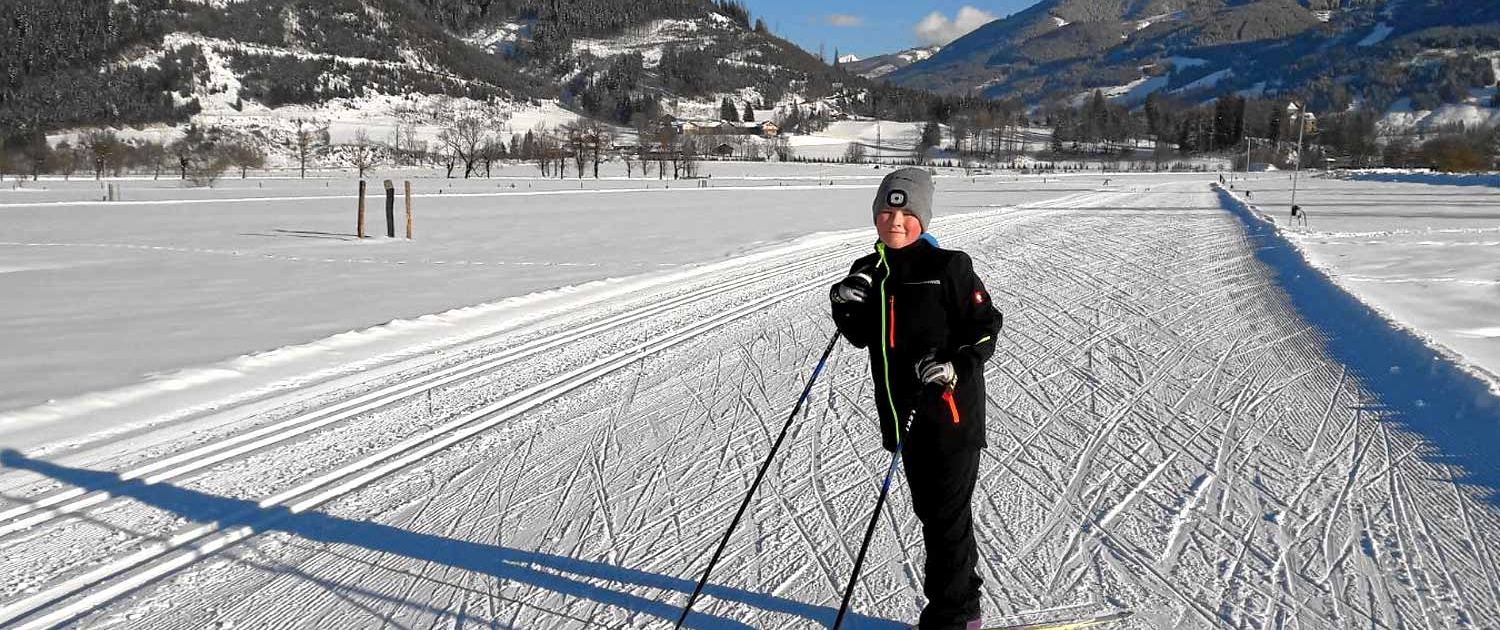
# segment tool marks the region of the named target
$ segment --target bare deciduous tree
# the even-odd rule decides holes
[[[167,156],[167,152],[165,146],[158,142],[143,140],[134,146],[134,161],[138,164],[153,168],[153,179],[159,179],[162,168]]]
[[[125,146],[112,131],[104,130],[97,130],[84,133],[80,139],[80,147],[88,154],[94,170],[95,180],[101,179],[103,173],[107,170],[117,171],[123,163],[125,155]]]
[[[296,126],[293,138],[293,146],[298,160],[301,178],[305,178],[307,165],[313,154],[320,147],[326,146],[329,141],[329,131],[327,126],[301,119],[297,119],[293,121]]]
[[[599,179],[600,162],[604,160],[612,149],[614,142],[614,133],[609,126],[597,121],[591,121],[591,130],[589,147],[593,170],[594,179]]]
[[[744,146],[743,154],[743,158],[750,161],[759,161],[763,158],[762,147],[762,143],[757,139],[753,138],[749,138]]]
[[[533,141],[530,148],[531,156],[536,162],[543,178],[547,177],[549,173],[550,156],[548,154],[548,147],[550,140],[550,135],[544,126],[537,126],[539,127],[530,133]]]
[[[674,127],[663,123],[653,134],[654,150],[657,160],[658,178],[664,180],[667,160],[671,160],[673,167],[673,178],[678,179],[680,170],[679,159],[679,135]]]
[[[490,136],[480,150],[479,159],[483,164],[485,172],[485,177],[488,178],[492,176],[492,164],[496,161],[503,159],[506,153],[506,146],[504,140],[495,136]]]
[[[682,141],[678,150],[678,160],[681,164],[683,177],[696,178],[698,174],[698,168],[701,162],[701,145],[698,139],[692,136],[685,136]]]
[[[357,170],[359,179],[364,179],[366,171],[378,164],[380,156],[378,147],[372,144],[365,129],[361,128],[356,131],[350,143],[345,146],[345,157],[349,164]]]
[[[794,152],[787,137],[782,135],[777,135],[772,142],[772,152],[780,162],[789,162],[794,156]]]
[[[252,168],[264,168],[266,156],[264,151],[247,139],[242,139],[229,145],[224,148],[224,154],[229,163],[240,170],[242,179],[247,178],[247,171]]]
[[[65,139],[54,150],[59,155],[58,162],[59,170],[64,176],[65,181],[70,179],[71,175],[77,171],[90,161],[86,150],[82,147],[74,147]]]
[[[439,133],[438,140],[455,159],[464,164],[464,179],[469,178],[472,174],[488,136],[483,120],[475,113],[466,113],[456,117]]]
[[[864,163],[866,156],[865,146],[859,141],[852,141],[848,146],[844,155],[844,161],[850,163]]]

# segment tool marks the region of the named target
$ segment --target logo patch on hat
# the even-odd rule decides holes
[[[908,198],[907,193],[902,190],[897,189],[890,191],[887,195],[886,202],[888,207],[897,208],[902,208],[906,206]]]
[[[985,299],[983,292],[979,290],[975,290],[973,294],[973,298],[974,304],[979,305],[984,303]]]

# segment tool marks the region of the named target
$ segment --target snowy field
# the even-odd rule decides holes
[[[0,292],[24,296],[0,327],[6,349],[0,444],[22,448],[0,454],[0,627],[321,627],[669,628],[831,332],[825,289],[871,241],[867,199],[880,173],[815,171],[814,177],[717,172],[711,189],[634,190],[613,180],[563,192],[470,190],[420,198],[416,242],[351,241],[352,201],[292,189],[266,200],[137,204],[26,202],[0,192],[9,237],[0,249]],[[1414,400],[1393,375],[1458,392],[1456,376],[1394,344],[1370,360],[1348,348],[1385,339],[1379,324],[1317,310],[1339,296],[1285,245],[1303,234],[1265,229],[1235,198],[1212,191],[1205,175],[1115,176],[1109,188],[1096,177],[939,179],[937,235],[946,245],[968,250],[1007,320],[989,376],[989,440],[976,501],[986,616],[993,620],[1126,608],[1137,614],[1120,628],[1486,628],[1500,626],[1500,479],[1491,449],[1500,417],[1493,398]],[[884,469],[864,353],[840,344],[692,618],[690,628],[809,628],[831,624]],[[854,628],[900,628],[921,610],[920,539],[904,484],[897,483],[854,597]],[[1309,198],[1315,228],[1339,191],[1320,181]],[[1258,204],[1279,184],[1252,181]]]
[[[131,426],[221,403],[224,396],[289,388],[414,352],[431,353],[449,337],[463,338],[538,315],[536,292],[561,290],[547,304],[598,299],[598,291],[619,289],[622,279],[670,272],[762,249],[803,235],[869,226],[869,196],[885,171],[852,167],[712,163],[704,190],[694,181],[534,179],[528,167],[514,167],[495,180],[416,179],[414,241],[385,239],[383,197],[368,200],[366,241],[355,239],[357,183],[350,180],[226,180],[212,189],[181,190],[174,181],[124,181],[125,202],[80,201],[98,190],[97,182],[42,182],[48,189],[0,193],[0,215],[9,227],[0,241],[0,293],[7,296],[7,318],[0,322],[0,341],[8,350],[0,369],[0,428],[10,446],[29,446],[90,431]],[[944,215],[1061,195],[1097,181],[1067,180],[965,179],[939,177]]]
[[[1485,178],[1415,177],[1420,180],[1458,184],[1448,185],[1306,177],[1300,180],[1297,201],[1310,215],[1306,227],[1290,223],[1290,174],[1253,174],[1250,182],[1236,182],[1240,192],[1252,190],[1251,203],[1283,225],[1289,238],[1319,267],[1331,273],[1343,287],[1383,312],[1386,316],[1424,336],[1467,363],[1500,392],[1500,251],[1500,189],[1484,186]]]

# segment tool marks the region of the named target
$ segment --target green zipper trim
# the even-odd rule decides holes
[[[880,265],[885,267],[886,273],[880,284],[880,318],[881,324],[880,333],[877,338],[881,351],[882,365],[887,396],[897,444],[902,443],[899,417],[892,393],[889,370],[889,362],[886,339],[887,331],[886,309],[887,305],[886,282],[890,276],[892,271],[885,256],[885,248],[883,243],[877,243],[876,248],[880,261]]]

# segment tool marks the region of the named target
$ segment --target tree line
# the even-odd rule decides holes
[[[1303,166],[1434,168],[1441,170],[1482,170],[1492,168],[1500,154],[1500,132],[1494,126],[1473,128],[1460,124],[1438,129],[1396,134],[1381,131],[1378,114],[1367,110],[1345,110],[1303,115],[1306,104],[1288,99],[1269,99],[1228,95],[1197,106],[1160,93],[1150,94],[1141,107],[1132,109],[1096,91],[1081,104],[1053,103],[1041,110],[1043,124],[1051,129],[1050,151],[1058,155],[1106,155],[1130,152],[1144,145],[1154,150],[1159,160],[1176,155],[1222,154],[1235,157],[1240,169],[1248,162],[1288,168],[1300,161]]]

